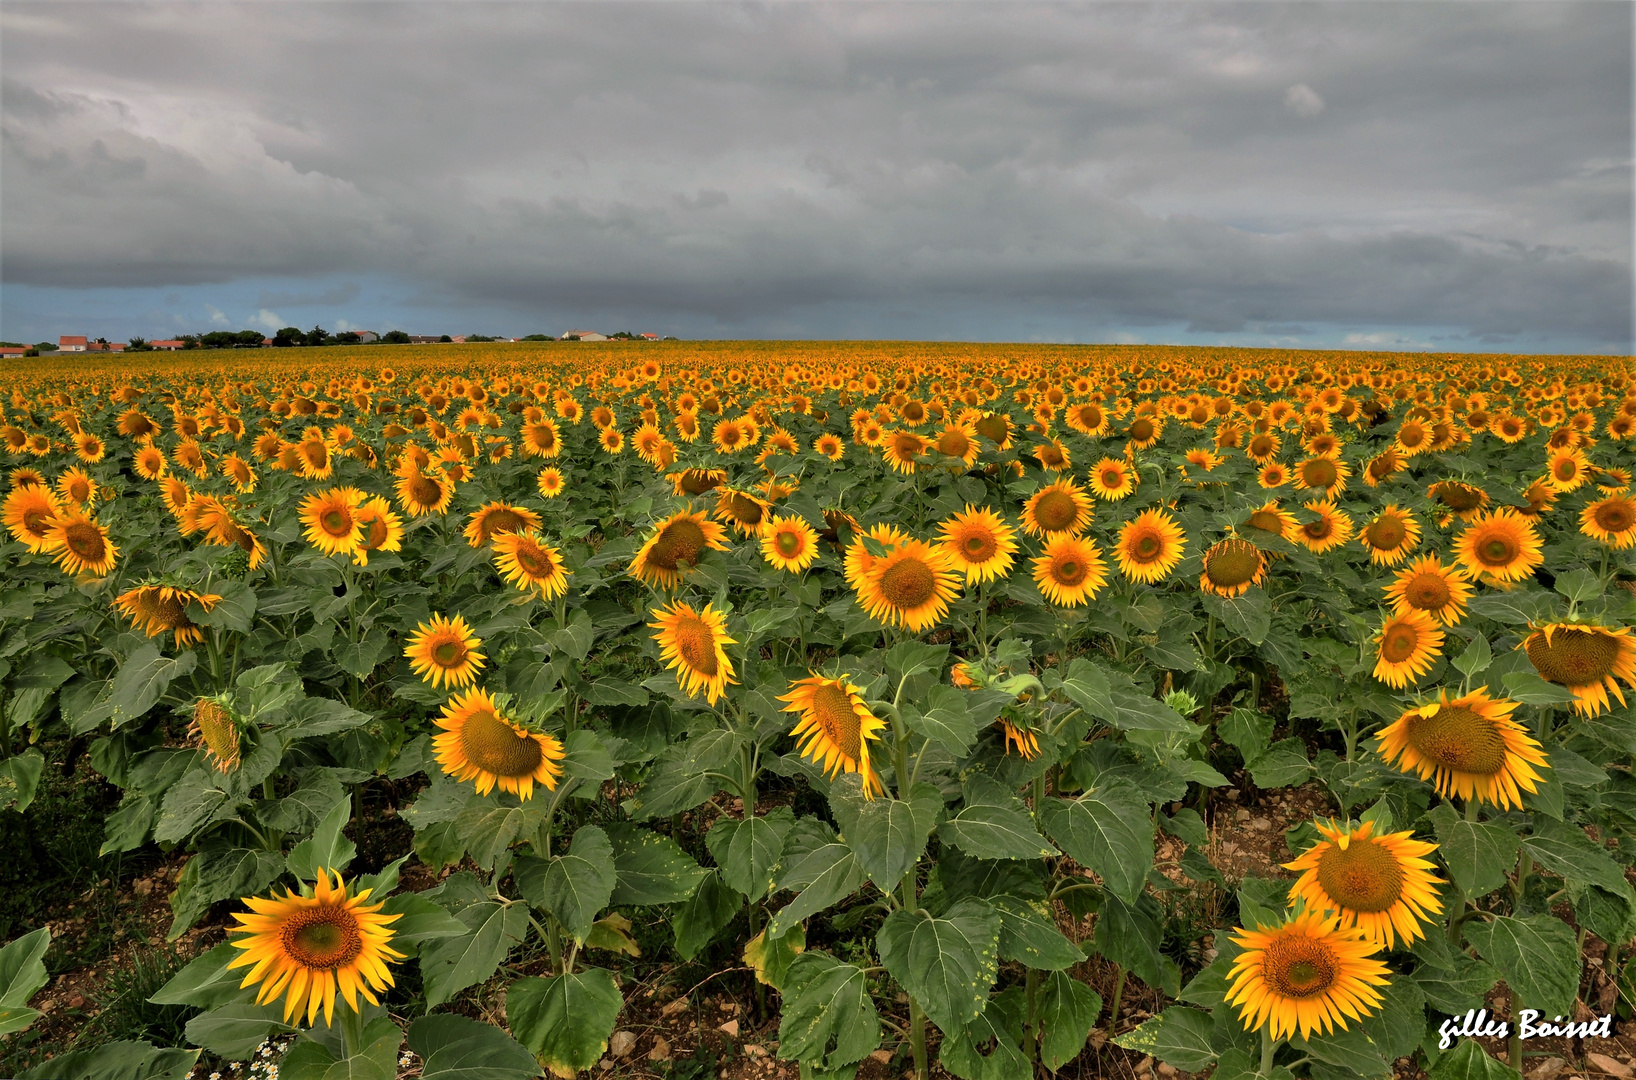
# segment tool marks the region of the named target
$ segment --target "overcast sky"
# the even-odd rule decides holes
[[[1627,3],[1037,4],[376,3],[36,4],[7,1],[0,11],[3,141],[0,145],[0,338],[31,341],[77,332],[111,338],[287,325],[515,335],[583,328],[712,337],[1117,341],[1630,353],[1632,345],[1632,5]]]

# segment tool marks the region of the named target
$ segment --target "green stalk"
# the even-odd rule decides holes
[[[346,1057],[351,1058],[362,1053],[364,1046],[363,1024],[361,1014],[351,1007],[342,1003],[338,1009]]]
[[[1276,1049],[1276,1044],[1271,1033],[1270,1022],[1261,1027],[1261,1040],[1262,1046],[1261,1061],[1258,1075],[1265,1077],[1270,1076],[1273,1068]]]
[[[1110,1014],[1106,1030],[1110,1041],[1117,1035],[1117,1024],[1122,995],[1127,976],[1127,970],[1121,965],[1117,965],[1117,975],[1114,992],[1112,996]]]

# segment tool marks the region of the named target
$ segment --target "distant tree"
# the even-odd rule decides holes
[[[536,333],[527,335],[520,340],[525,341],[549,341],[556,340],[551,336],[546,334]]]
[[[676,336],[667,336],[662,339],[668,341],[674,341],[679,340]]]
[[[259,347],[264,343],[265,337],[261,331],[249,329],[239,331],[235,336],[236,344],[240,346],[251,347]]]
[[[567,334],[560,340],[569,341],[580,341],[581,339],[580,335],[576,334]]]
[[[180,336],[178,340],[182,343],[182,349],[186,350],[198,348],[200,343],[198,335],[185,334]]]
[[[405,344],[409,343],[410,337],[407,333],[399,330],[391,330],[381,336],[382,343],[397,344]]]
[[[629,340],[636,340],[639,335],[626,331],[619,331],[610,335],[610,339]]]
[[[439,343],[452,343],[452,336],[445,334],[438,338]]]
[[[57,343],[42,341],[33,347],[41,353],[58,351],[59,347]]]
[[[311,330],[307,332],[304,338],[306,344],[310,346],[320,346],[324,345],[331,335],[320,326],[316,325]]]
[[[296,327],[285,327],[278,330],[273,336],[273,347],[290,347],[303,344],[305,340],[305,333]]]
[[[496,337],[478,334],[468,334],[465,339],[469,343],[483,343],[496,341],[501,339]]]
[[[148,351],[152,351],[151,347],[145,339],[141,337],[132,337],[127,344],[126,351],[135,352]]]
[[[339,344],[357,344],[361,339],[361,335],[354,331],[344,331],[334,336],[334,341]]]
[[[18,342],[0,341],[0,347],[17,348],[27,348],[31,347],[24,343]]]

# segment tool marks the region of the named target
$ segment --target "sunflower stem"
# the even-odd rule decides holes
[[[1258,1075],[1265,1077],[1271,1075],[1273,1069],[1277,1043],[1272,1036],[1270,1022],[1262,1025],[1260,1030],[1261,1036],[1261,1060]]]
[[[1116,965],[1117,974],[1115,984],[1114,992],[1111,999],[1110,1012],[1106,1030],[1110,1042],[1116,1036],[1121,1000],[1127,976],[1127,972],[1123,965]]]
[[[362,1053],[364,1046],[363,1024],[361,1014],[349,1005],[343,1003],[337,1008],[340,1015],[340,1024],[346,1056],[350,1058]]]

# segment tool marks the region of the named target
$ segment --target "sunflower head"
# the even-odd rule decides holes
[[[1546,767],[1546,758],[1540,746],[1511,715],[1518,703],[1489,697],[1485,688],[1452,700],[1442,691],[1437,702],[1410,709],[1376,735],[1381,755],[1390,763],[1435,784],[1439,794],[1492,803],[1504,809],[1522,805],[1522,791],[1535,792],[1540,777],[1535,767]]]
[[[1225,538],[1207,550],[1202,560],[1202,570],[1199,582],[1201,590],[1228,598],[1239,596],[1261,582],[1265,575],[1266,560],[1260,549],[1250,542],[1236,538]]]
[[[1355,930],[1341,930],[1338,919],[1309,910],[1296,915],[1278,927],[1238,931],[1233,940],[1243,948],[1230,970],[1227,1003],[1237,1007],[1247,1031],[1269,1026],[1274,1039],[1347,1028],[1348,1018],[1359,1019],[1384,1004],[1376,988],[1388,983],[1388,968],[1374,956],[1380,947]]]
[[[109,538],[107,528],[82,511],[70,510],[53,519],[43,549],[53,553],[59,566],[67,573],[95,577],[106,577],[114,568],[119,551]]]
[[[476,792],[481,796],[496,788],[526,801],[532,797],[536,782],[553,791],[562,774],[563,744],[553,736],[535,731],[503,713],[500,703],[481,688],[456,695],[443,708],[441,717],[434,722],[443,732],[433,738],[434,751],[445,772],[459,781],[475,780]]]
[[[1182,558],[1186,543],[1185,533],[1179,523],[1162,509],[1148,509],[1122,526],[1116,548],[1116,556],[1121,572],[1129,579],[1150,584],[1163,580]]]
[[[1413,514],[1393,504],[1388,504],[1359,534],[1360,543],[1369,553],[1372,564],[1390,566],[1403,561],[1418,544],[1421,536],[1420,527]]]
[[[996,511],[986,508],[979,509],[967,503],[965,510],[942,524],[943,548],[953,565],[963,572],[968,585],[1003,577],[1010,572],[1017,549],[1014,531]]]
[[[1469,575],[1503,583],[1516,581],[1529,576],[1543,563],[1543,542],[1532,521],[1508,507],[1501,507],[1495,511],[1478,514],[1454,542],[1455,556]]]
[[[1291,889],[1291,896],[1305,901],[1309,909],[1334,913],[1343,928],[1357,927],[1369,939],[1390,948],[1399,934],[1409,943],[1424,935],[1421,925],[1443,910],[1434,887],[1441,882],[1432,874],[1433,864],[1424,858],[1437,848],[1435,844],[1414,840],[1411,832],[1374,836],[1374,824],[1366,821],[1354,829],[1334,821],[1314,823],[1323,838],[1284,868],[1302,873]]]
[[[1636,688],[1636,640],[1627,626],[1614,629],[1583,622],[1553,622],[1529,627],[1531,632],[1521,645],[1542,678],[1566,688],[1574,695],[1574,711],[1586,716],[1594,716],[1611,708],[1610,694],[1622,704],[1626,702],[1618,681]]]
[[[870,798],[885,789],[869,763],[869,743],[877,740],[885,723],[874,716],[863,699],[861,688],[850,683],[846,674],[831,678],[810,671],[809,677],[791,682],[789,692],[778,699],[786,703],[784,711],[798,714],[800,718],[791,733],[797,740],[800,753],[821,766],[831,778],[842,771],[860,775],[866,796]]]
[[[628,572],[650,586],[673,590],[679,585],[684,574],[697,565],[705,550],[728,550],[725,529],[687,506],[661,523],[633,558]]]
[[[1106,563],[1096,543],[1092,539],[1064,534],[1053,534],[1046,540],[1042,554],[1033,560],[1034,579],[1041,592],[1050,602],[1059,606],[1071,607],[1086,603],[1107,583]]]
[[[649,624],[667,667],[675,670],[678,682],[688,696],[703,694],[711,706],[725,693],[728,685],[737,683],[733,666],[725,651],[725,645],[735,644],[736,640],[727,635],[725,615],[709,604],[699,611],[684,602],[653,609],[656,621]]]
[[[1064,478],[1040,489],[1031,496],[1025,505],[1022,516],[1024,531],[1033,536],[1042,536],[1060,533],[1076,536],[1084,532],[1090,525],[1093,511],[1090,497],[1070,478]]]
[[[1581,531],[1586,535],[1613,548],[1621,550],[1636,546],[1636,501],[1623,494],[1614,494],[1591,503],[1584,507],[1580,514]]]
[[[479,650],[482,643],[472,632],[462,616],[458,614],[451,618],[435,613],[428,622],[421,623],[410,639],[404,654],[417,674],[435,686],[464,687],[474,682],[486,659]]]
[[[1374,677],[1397,689],[1401,689],[1416,681],[1430,669],[1441,652],[1445,635],[1428,613],[1412,608],[1391,615],[1385,621],[1377,636],[1377,662],[1373,670]]]
[[[223,695],[199,698],[193,706],[189,733],[204,751],[212,767],[224,774],[236,771],[240,766],[245,727]]]
[[[874,618],[889,625],[899,626],[918,633],[935,625],[941,620],[958,591],[958,572],[943,549],[907,537],[889,552],[875,560],[863,576],[857,591],[858,602]]]
[[[528,509],[499,501],[490,501],[473,514],[463,533],[472,549],[486,547],[497,534],[538,530],[541,524],[541,516]]]
[[[798,573],[807,569],[818,557],[818,535],[803,519],[795,515],[780,515],[772,519],[760,540],[763,557],[770,566],[792,573]]]

